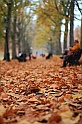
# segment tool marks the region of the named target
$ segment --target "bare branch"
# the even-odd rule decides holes
[[[77,0],[76,0],[76,4],[78,8],[78,9],[82,15],[82,9],[80,8],[78,3]]]

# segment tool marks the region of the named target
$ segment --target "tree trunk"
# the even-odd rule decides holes
[[[64,39],[64,49],[63,47],[64,51],[67,47],[67,41],[68,29],[68,20],[66,18],[65,26]]]
[[[71,0],[70,7],[70,40],[69,45],[72,46],[73,46],[74,40],[74,30],[73,32],[74,26],[74,0]]]
[[[6,47],[6,35],[5,33],[5,38],[4,49],[4,59],[2,60],[6,60],[6,50],[7,52]]]
[[[18,39],[18,53],[22,52],[21,51],[20,39]]]
[[[5,42],[5,46],[4,49],[5,47],[4,52],[4,60],[9,61],[10,61],[10,57],[9,48],[9,38],[10,26],[11,18],[11,14],[12,2],[8,4],[7,3],[8,9],[8,13],[7,18],[5,24],[6,22],[6,31]]]
[[[16,16],[15,14],[14,18],[13,31],[12,46],[12,59],[16,59],[16,36],[15,38],[16,34]]]
[[[82,49],[82,12],[81,14],[81,38],[80,45]]]
[[[55,46],[56,50],[56,54],[59,55],[61,54],[61,48],[60,35],[62,34],[57,34],[56,37],[57,41],[56,42],[56,48]]]

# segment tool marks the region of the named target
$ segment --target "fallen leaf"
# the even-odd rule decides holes
[[[2,115],[4,114],[6,110],[3,105],[0,105],[0,116],[4,116]]]
[[[74,94],[76,95],[72,95],[72,96],[74,99],[78,98],[82,98],[82,94]]]
[[[64,112],[60,114],[60,115],[62,119],[63,124],[65,124],[69,122],[69,124],[74,124],[78,123],[78,122],[80,119],[80,115],[78,115],[78,116],[74,118],[73,115],[73,114],[70,110],[65,112]]]

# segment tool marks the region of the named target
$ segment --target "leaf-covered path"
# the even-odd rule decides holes
[[[12,60],[9,62],[4,61],[0,61],[1,68],[0,91],[0,124],[68,124],[69,121],[69,124],[82,124],[82,65],[80,66],[72,66],[64,68],[60,68],[62,62],[59,57],[56,56],[48,60],[44,59],[46,58],[41,58],[25,62],[21,62],[21,63],[16,60]]]

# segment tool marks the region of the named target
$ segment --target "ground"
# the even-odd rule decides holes
[[[9,62],[0,60],[1,69],[0,86],[0,124],[68,124],[69,121],[69,124],[82,124],[82,65],[78,66],[68,66],[65,68],[60,68],[62,61],[59,57],[60,56],[55,56],[48,60],[44,58],[32,59],[31,61],[27,60],[26,62],[19,62],[16,60],[12,60]]]

